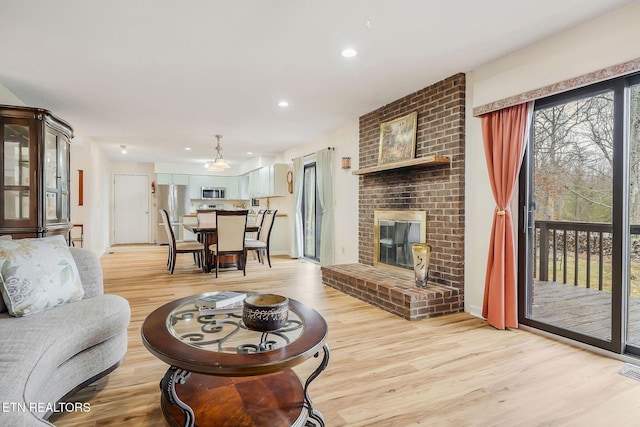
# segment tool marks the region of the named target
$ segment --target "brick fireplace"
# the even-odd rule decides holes
[[[464,182],[465,75],[460,73],[402,98],[360,117],[359,124],[359,165],[362,171],[376,166],[378,157],[380,124],[417,111],[416,159],[435,155],[449,158],[450,162],[443,164],[426,164],[361,174],[359,180],[359,249],[358,264],[323,267],[323,283],[366,301],[410,320],[414,320],[462,311],[464,307]],[[426,211],[428,215],[426,240],[432,247],[430,270],[430,286],[426,289],[416,289],[412,272],[400,273],[374,267],[374,210],[395,210]]]

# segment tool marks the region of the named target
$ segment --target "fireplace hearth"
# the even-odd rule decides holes
[[[377,268],[361,264],[343,264],[332,266],[323,266],[321,270],[324,284],[408,320],[412,321],[456,313],[463,310],[463,306],[458,289],[429,282],[428,288],[419,288],[415,286],[413,273],[406,273],[393,269]]]

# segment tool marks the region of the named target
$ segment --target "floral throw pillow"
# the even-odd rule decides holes
[[[64,238],[60,235],[50,237],[27,239],[0,240],[0,291],[9,313],[14,316],[25,316],[57,306],[82,299],[84,295],[84,290],[81,284],[77,267]]]

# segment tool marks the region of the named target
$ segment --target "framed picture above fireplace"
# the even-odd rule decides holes
[[[412,113],[385,123],[380,124],[380,136],[378,165],[392,163],[413,159],[415,155],[416,136],[417,124],[417,112]]]

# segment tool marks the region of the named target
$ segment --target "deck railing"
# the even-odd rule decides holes
[[[604,268],[605,258],[611,255],[612,224],[607,223],[570,222],[563,221],[535,221],[536,237],[534,241],[534,276],[541,281],[551,281],[567,284],[570,279],[574,286],[592,287],[592,269],[597,267],[597,289],[604,290],[605,278],[610,281],[610,277],[605,277]],[[631,225],[630,230],[631,235],[640,235],[640,225]],[[573,270],[572,278],[568,275],[570,266]],[[595,262],[595,267],[591,264]],[[572,265],[568,264],[572,261]],[[581,271],[584,267],[585,271]]]

